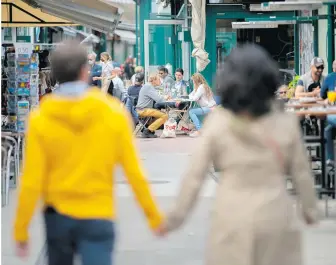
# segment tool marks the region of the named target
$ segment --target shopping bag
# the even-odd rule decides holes
[[[195,128],[194,124],[190,122],[188,122],[183,119],[178,123],[177,129],[178,131],[182,131],[183,132],[188,133],[192,132]]]
[[[161,138],[175,138],[176,136],[177,123],[175,119],[171,118],[169,118],[167,122],[164,125],[164,129],[161,135]]]

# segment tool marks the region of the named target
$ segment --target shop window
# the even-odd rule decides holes
[[[13,41],[12,30],[12,28],[4,28],[3,31],[4,41]]]
[[[27,27],[18,27],[16,30],[16,36],[27,36],[31,35],[29,33],[29,28]]]

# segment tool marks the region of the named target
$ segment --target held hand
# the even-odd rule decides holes
[[[179,101],[178,100],[175,104],[176,108],[178,108],[181,102]]]
[[[168,232],[164,224],[163,224],[154,230],[154,234],[158,237],[162,237],[166,236]]]
[[[29,251],[29,247],[28,242],[16,242],[16,254],[19,258],[23,259],[27,257],[28,257]]]
[[[303,216],[304,220],[307,225],[314,225],[315,223],[314,219],[310,216],[309,215],[304,213]]]

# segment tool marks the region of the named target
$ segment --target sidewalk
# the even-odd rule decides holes
[[[211,208],[212,198],[216,185],[210,178],[200,197],[199,205],[186,224],[181,230],[169,236],[165,239],[156,239],[149,230],[142,214],[134,201],[133,196],[121,173],[117,172],[117,194],[118,216],[120,221],[117,225],[118,233],[116,264],[129,265],[170,265],[174,264],[187,265],[198,265],[203,264],[204,248],[209,220],[209,212]],[[153,192],[163,210],[167,210],[174,202],[174,197],[178,189],[182,174],[190,157],[190,151],[197,139],[180,138],[174,139],[163,139],[139,140],[138,145],[141,151],[140,155],[146,169]],[[322,221],[319,227],[306,229],[304,234],[305,254],[305,265],[336,265],[336,202],[330,202],[330,219]],[[11,232],[16,200],[16,193],[11,195],[10,205],[2,209],[2,265],[34,265],[44,241],[42,221],[40,214],[35,216],[31,226],[31,257],[25,262],[20,261],[14,256],[12,243]],[[325,206],[321,201],[321,207]]]

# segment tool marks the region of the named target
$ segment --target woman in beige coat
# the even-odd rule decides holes
[[[211,228],[207,248],[206,265],[302,265],[301,252],[301,233],[297,215],[294,209],[294,202],[286,190],[286,176],[290,177],[298,194],[298,200],[301,206],[299,212],[307,224],[313,224],[316,219],[316,201],[312,177],[306,152],[303,145],[298,119],[294,116],[274,107],[274,96],[279,85],[277,67],[271,58],[260,48],[252,46],[242,46],[231,53],[217,77],[219,94],[222,99],[222,106],[211,113],[205,123],[202,134],[187,171],[174,208],[168,215],[165,223],[158,232],[159,236],[178,228],[196,203],[198,194],[203,184],[211,163],[219,170],[219,180],[213,207]]]

